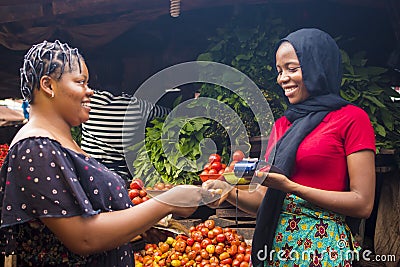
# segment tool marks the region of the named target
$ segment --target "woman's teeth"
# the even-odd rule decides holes
[[[297,87],[292,88],[284,89],[285,93],[290,93],[296,90]]]

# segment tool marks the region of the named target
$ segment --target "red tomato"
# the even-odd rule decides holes
[[[216,236],[222,233],[223,233],[223,231],[222,227],[218,226],[215,226],[213,229],[213,231],[215,235]]]
[[[217,154],[211,154],[209,157],[209,163],[218,162],[222,161],[221,160],[221,156]]]
[[[201,247],[205,249],[208,245],[212,244],[211,240],[207,238],[206,238],[202,240],[201,243]]]
[[[211,165],[211,163],[206,163],[203,168],[203,170],[209,170]]]
[[[233,154],[232,158],[234,162],[235,161],[242,161],[245,155],[244,154],[241,150],[236,150]]]
[[[248,263],[250,262],[251,254],[250,253],[246,253],[244,256],[244,259],[243,260]]]
[[[146,196],[147,196],[147,192],[146,191],[142,189],[143,190],[139,190],[139,196],[142,198]]]
[[[218,172],[218,171],[214,169],[210,169],[208,173],[209,174],[217,174]]]
[[[209,219],[204,222],[204,226],[208,228],[210,230],[212,230],[215,226],[215,221],[211,219]]]
[[[240,266],[240,262],[236,259],[233,259],[232,264],[233,267],[239,267]]]
[[[209,170],[203,170],[200,175],[205,175],[209,174]]]
[[[133,198],[132,201],[133,204],[137,205],[143,202],[142,198],[139,197],[141,196],[137,196]]]
[[[216,237],[217,242],[221,243],[225,242],[226,238],[224,234],[218,234]]]
[[[215,169],[217,172],[222,169],[222,165],[221,162],[213,162],[211,165],[211,169]]]
[[[192,246],[194,243],[194,239],[190,237],[186,240],[187,244],[187,245]]]
[[[130,188],[133,189],[139,189],[139,190],[143,188],[144,186],[144,184],[142,180],[138,178],[136,178],[132,180],[130,184]]]
[[[215,252],[216,254],[220,254],[224,252],[224,247],[221,245],[216,245],[215,248]]]
[[[179,240],[177,241],[176,242],[174,248],[177,251],[182,253],[185,252],[186,244],[187,243],[183,240]]]
[[[136,197],[139,196],[140,193],[138,189],[133,189],[129,190],[129,196],[131,200]]]

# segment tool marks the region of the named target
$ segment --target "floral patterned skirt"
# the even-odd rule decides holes
[[[282,209],[275,234],[275,238],[272,251],[266,257],[265,266],[310,267],[320,266],[339,267],[351,266],[352,261],[359,259],[359,253],[361,249],[354,240],[349,228],[345,222],[345,216],[325,210],[306,201],[292,194],[287,194]]]

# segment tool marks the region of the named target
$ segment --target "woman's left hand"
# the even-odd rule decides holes
[[[271,173],[266,172],[258,171],[257,174],[258,177],[264,179],[262,183],[262,185],[266,186],[267,187],[276,189],[280,190],[284,192],[290,192],[290,186],[292,182],[291,182],[289,178],[282,174],[270,172]]]

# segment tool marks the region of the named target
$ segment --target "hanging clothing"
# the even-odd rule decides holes
[[[143,100],[127,95],[123,95],[115,96],[111,93],[107,91],[96,91],[91,98],[90,108],[91,107],[89,120],[82,124],[82,133],[81,148],[87,153],[104,164],[111,170],[116,172],[127,181],[132,178],[129,169],[133,163],[131,162],[126,162],[124,153],[128,153],[127,148],[132,145],[133,135],[139,130],[139,126],[146,123],[157,117],[162,117],[166,115],[171,111],[167,108],[153,104]],[[148,114],[147,122],[145,119]],[[122,133],[126,133],[124,137]]]

